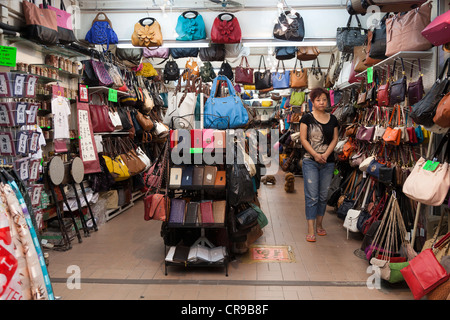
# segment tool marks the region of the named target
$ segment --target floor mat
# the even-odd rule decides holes
[[[259,245],[253,245],[249,247],[249,250],[246,255],[243,262],[249,263],[260,262],[295,262],[294,255],[292,250],[290,246],[281,246]]]

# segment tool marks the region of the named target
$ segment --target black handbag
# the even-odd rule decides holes
[[[221,65],[220,69],[218,73],[218,75],[222,75],[226,76],[229,80],[233,81],[234,77],[233,69],[232,68],[230,64],[226,61],[224,61]]]
[[[199,52],[199,49],[197,48],[170,48],[169,51],[169,53],[174,59],[192,57],[197,57]]]
[[[297,49],[296,47],[277,47],[275,48],[276,58],[278,60],[287,60],[292,59],[296,57]]]
[[[141,61],[143,54],[143,48],[116,48],[115,54],[116,54],[117,59],[122,61],[124,62],[128,62],[133,65],[139,65]]]
[[[216,74],[211,63],[209,61],[205,61],[203,65],[200,69],[200,75],[201,77],[203,82],[211,82],[216,76]]]
[[[255,82],[255,89],[257,90],[261,90],[268,89],[272,88],[272,75],[269,69],[266,68],[265,60],[263,55],[261,55],[258,69],[259,70],[254,72]],[[264,69],[262,72],[261,67],[261,62],[265,63],[264,64]]]
[[[350,15],[346,26],[337,28],[336,37],[337,46],[339,51],[346,53],[353,53],[354,46],[362,46],[365,44],[367,37],[367,30],[362,28],[361,23],[357,15],[355,15],[358,25],[357,27],[351,27],[351,22],[353,15]]]
[[[393,183],[395,176],[395,167],[391,167],[383,166],[379,168],[379,174],[378,181],[382,183],[387,184],[389,185]]]
[[[381,19],[378,26],[373,30],[371,43],[369,55],[370,58],[383,60],[387,58],[385,54],[386,50],[386,20],[389,14],[388,13]]]
[[[199,52],[199,56],[202,61],[224,61],[225,59],[225,48],[224,44],[211,44],[210,47],[204,48],[200,48]]]
[[[258,216],[258,212],[254,209],[251,207],[248,208],[242,211],[235,215],[238,225],[238,227],[248,225],[257,220]]]
[[[234,163],[231,167],[229,178],[229,182],[227,182],[228,196],[229,204],[232,206],[237,206],[237,205],[252,201],[255,195],[252,179],[245,165],[246,164],[240,164]]]
[[[273,34],[275,38],[283,40],[292,41],[303,41],[305,33],[304,21],[300,14],[297,11],[293,16],[290,11],[284,11],[279,15],[278,20],[275,24],[273,30]]]
[[[410,114],[411,119],[417,124],[425,125],[423,126],[427,127],[432,127],[434,123],[433,118],[436,112],[437,105],[448,90],[450,74],[450,58],[448,58],[436,81],[430,89],[428,93],[418,102],[412,106],[412,111]],[[444,76],[446,68],[447,69],[447,73],[445,77]]]
[[[389,95],[389,102],[390,106],[393,106],[404,101],[406,96],[407,86],[406,82],[407,80],[406,78],[404,65],[403,58],[401,58],[402,68],[402,77],[396,81],[395,82],[391,82],[390,86]],[[396,62],[398,61],[394,61],[394,62],[392,74],[393,76],[395,72]]]
[[[172,58],[169,58],[169,59],[166,63],[163,74],[165,83],[167,83],[170,81],[175,81],[179,79],[180,75],[180,70],[175,60],[173,60],[173,56]]]
[[[129,131],[132,127],[132,125],[129,120],[127,111],[126,109],[122,107],[118,107],[117,109],[122,125],[122,130],[120,131]]]

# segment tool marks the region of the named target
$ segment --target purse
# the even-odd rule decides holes
[[[211,42],[216,43],[229,44],[236,43],[240,43],[241,39],[241,30],[240,25],[237,18],[233,14],[229,13],[222,13],[217,16],[214,20],[211,30]],[[228,16],[231,18],[228,20],[222,19],[224,16]]]
[[[444,66],[435,82],[426,95],[418,102],[412,106],[412,110],[410,114],[411,119],[417,124],[423,125],[427,127],[432,127],[434,123],[433,122],[433,118],[435,114],[437,106],[440,101],[447,90],[450,77],[450,57],[446,61]],[[444,76],[445,70],[448,70],[445,78]]]
[[[308,89],[311,90],[315,88],[324,87],[325,83],[325,76],[320,67],[319,61],[317,58],[313,63],[311,68],[309,69],[308,76]],[[317,62],[317,68],[315,64],[315,63]]]
[[[102,97],[98,95],[101,101],[99,105],[93,104],[89,104],[89,110],[92,124],[92,128],[94,133],[107,132],[111,132],[115,131],[115,127],[112,122],[109,115],[109,107],[103,103]]]
[[[293,91],[290,97],[290,105],[299,106],[301,106],[305,100],[305,92],[301,91],[299,92]]]
[[[400,128],[398,127],[400,124],[400,110],[401,106],[397,105],[393,108],[392,112],[388,125],[383,135],[383,139],[386,143],[391,144],[398,146],[400,144],[402,136],[402,132]],[[391,126],[391,124],[393,117],[396,112],[397,109],[398,120],[397,121],[397,126]]]
[[[240,98],[236,94],[236,92],[230,80],[226,76],[220,75],[213,80],[213,82],[210,95],[205,104],[204,111],[204,128],[219,129],[223,130],[227,128],[238,128],[246,125],[249,119],[248,114]],[[215,97],[218,89],[218,81],[222,81],[227,84],[229,92],[229,96],[225,97]]]
[[[258,90],[264,90],[272,88],[272,75],[269,69],[266,68],[265,59],[263,55],[261,55],[258,69],[259,70],[254,72],[254,77],[255,89]],[[265,63],[264,64],[264,71],[261,70],[261,62]]]
[[[433,118],[433,122],[443,128],[449,128],[450,126],[450,92],[449,92],[442,98],[438,105],[436,109],[436,112]]]
[[[203,82],[212,82],[212,81],[216,76],[216,74],[212,65],[211,62],[207,61],[206,60],[201,68],[200,66],[200,75],[202,79]]]
[[[395,81],[394,82],[393,76],[395,72],[396,62],[398,61],[394,61],[393,69],[392,72],[391,77],[392,81],[390,85],[389,96],[389,105],[391,106],[395,106],[393,105],[401,103],[405,100],[407,88],[405,70],[404,65],[403,58],[400,58],[402,65],[402,74],[401,78]]]
[[[199,53],[199,58],[203,61],[224,61],[225,59],[225,45],[223,44],[212,44],[214,43],[210,44],[210,47],[204,48],[200,48]]]
[[[131,41],[133,46],[138,47],[157,47],[162,45],[163,39],[160,25],[157,20],[151,17],[148,17],[141,19],[135,24],[133,33],[131,37]],[[145,20],[150,20],[150,24],[144,24]]]
[[[195,58],[197,57],[199,52],[199,48],[193,48],[195,47],[191,48],[170,48],[169,51],[169,55],[173,57],[174,59],[187,58],[191,57]]]
[[[412,80],[414,65],[414,63],[412,64],[411,69],[411,80],[408,85],[407,93],[408,99],[408,104],[411,106],[415,104],[422,99],[425,92],[424,90],[423,81],[423,75],[421,70],[421,66],[420,59],[418,59],[418,67],[419,69],[418,80],[414,82]]]
[[[377,91],[377,103],[378,107],[385,107],[389,105],[389,91],[390,87],[389,83],[389,79],[387,77],[386,82],[387,83],[378,86]]]
[[[107,45],[108,50],[110,44],[118,44],[118,39],[117,35],[113,29],[112,24],[105,13],[99,12],[94,19],[91,27],[85,36],[85,40],[93,44]],[[102,14],[105,19],[99,19]]]
[[[146,47],[140,50],[142,50],[142,55],[146,58],[155,58],[168,59],[169,57],[170,50],[169,48],[157,47]]]
[[[313,46],[299,46],[297,52],[297,59],[301,61],[305,61],[314,60],[319,56],[320,52],[320,51],[317,47]]]
[[[247,58],[247,57],[243,56],[239,65],[235,69],[235,81],[236,83],[247,84],[254,84],[254,74],[253,76],[254,71],[253,68],[250,68]],[[245,62],[246,66],[244,68],[243,64]]]
[[[173,60],[173,57],[169,57],[169,60],[166,62],[163,73],[164,81],[166,84],[170,81],[176,81],[179,79],[180,75],[180,70],[175,60]]]
[[[305,34],[305,30],[303,18],[301,16],[298,12],[292,13],[289,11],[284,11],[284,9],[278,17],[277,21],[274,26],[273,31],[273,36],[277,39],[291,41],[303,41],[304,36]]]
[[[114,83],[113,79],[111,77],[106,69],[104,64],[102,61],[92,60],[91,60],[90,64],[91,64],[97,78],[100,86],[104,86],[109,87],[113,85]]]
[[[276,47],[275,50],[275,58],[278,60],[289,60],[295,58],[297,49],[296,47]]]
[[[290,73],[290,87],[293,88],[306,88],[308,85],[308,75],[307,70],[303,68],[301,60],[300,63],[300,68],[301,69],[297,70],[297,63],[298,59],[296,59],[295,64],[293,69]]]
[[[39,7],[42,9],[49,9],[55,12],[56,16],[58,35],[58,42],[62,44],[69,44],[73,42],[78,41],[77,40],[73,31],[72,19],[72,15],[66,11],[66,8],[63,0],[60,0],[60,8],[53,7],[50,0],[45,1]]]
[[[26,38],[47,45],[53,45],[58,43],[59,35],[58,31],[57,16],[55,12],[46,8],[47,4],[44,0],[44,8],[40,8],[35,4],[35,0],[23,0],[22,5],[23,12],[25,19],[25,30],[24,34]]]
[[[356,27],[350,27],[353,15],[350,15],[346,27],[341,27],[337,28],[336,37],[337,46],[340,51],[346,53],[353,53],[353,48],[356,46],[362,46],[366,42],[367,34],[367,30],[362,28],[360,21],[357,15],[355,15],[358,26]]]
[[[128,144],[128,146],[119,136],[116,140],[118,144],[118,148],[120,151],[120,156],[123,161],[127,167],[130,174],[130,176],[134,176],[143,172],[146,167],[146,165],[140,158],[136,153],[132,145]]]
[[[276,72],[272,72],[272,85],[273,89],[282,89],[289,88],[290,80],[290,71],[285,69],[284,62],[283,60],[278,60],[278,62]],[[283,68],[283,72],[279,72],[279,65],[281,61]]]
[[[360,73],[366,70],[367,68],[366,64],[365,63],[367,54],[366,52],[367,46],[355,46],[353,52],[353,58],[354,70],[356,73]]]
[[[184,12],[178,17],[177,24],[175,30],[177,34],[176,40],[185,41],[200,40],[206,38],[206,31],[205,24],[203,18],[197,11],[190,10]]]
[[[373,29],[372,33],[372,37],[370,45],[369,57],[373,59],[379,60],[383,60],[387,58],[385,54],[386,50],[386,20],[389,16],[389,12],[388,14],[384,15],[380,21],[376,28]]]
[[[450,38],[448,33],[448,29],[450,26],[450,12],[448,11],[438,16],[434,19],[421,31],[422,36],[423,36],[431,43],[435,46],[439,46],[450,42]]]
[[[419,7],[411,10],[405,14],[398,13],[391,18],[386,18],[386,50],[385,55],[389,57],[401,51],[425,51],[430,49],[432,45],[426,38],[422,36],[421,32],[430,22],[432,3],[426,3]]]
[[[372,58],[370,55],[370,53],[372,49],[372,43],[374,36],[374,31],[370,30],[368,32],[367,40],[367,44],[364,50],[366,55],[363,63],[366,67],[370,67],[382,61],[384,59],[380,59]]]

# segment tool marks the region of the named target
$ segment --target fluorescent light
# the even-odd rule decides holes
[[[267,39],[269,40],[252,40],[243,40],[243,46],[246,47],[287,47],[291,46],[295,47],[306,46],[336,46],[336,40],[327,40],[305,41],[295,41],[273,40]]]
[[[163,40],[163,44],[159,47],[168,48],[202,48],[209,47],[210,45],[209,40],[187,41],[165,40]],[[133,46],[130,40],[119,40],[119,42],[117,46],[119,48],[138,48],[134,46]]]

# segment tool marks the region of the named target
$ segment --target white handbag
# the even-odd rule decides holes
[[[140,147],[137,147],[136,149],[136,153],[140,159],[146,166],[144,170],[145,171],[146,171],[150,168],[152,164],[151,165],[151,160],[149,158],[145,153]]]
[[[154,121],[154,133],[157,137],[162,138],[166,137],[169,133],[169,127],[164,124],[158,121]]]
[[[179,100],[182,100],[178,107],[178,115],[174,116],[173,117],[174,129],[194,129],[195,127],[194,120],[195,122],[195,109],[197,101],[197,94],[194,92],[188,92]]]
[[[122,123],[120,117],[118,113],[114,108],[110,107],[109,110],[109,116],[111,121],[115,128],[114,131],[121,131],[123,128]]]
[[[359,232],[357,225],[358,219],[361,212],[361,209],[357,210],[353,208],[351,208],[347,213],[343,225],[347,230],[347,240],[349,231],[352,232]],[[363,201],[360,208],[364,208],[370,189],[368,186],[370,182],[370,179],[367,179],[367,180],[364,187],[367,187]],[[357,203],[357,200],[354,202]]]
[[[370,164],[375,158],[375,156],[370,156],[363,160],[359,166],[359,170],[363,171],[361,172],[366,172]]]

